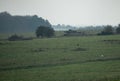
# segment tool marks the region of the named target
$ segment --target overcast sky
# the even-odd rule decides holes
[[[104,25],[108,24],[112,25],[116,25],[120,23],[120,0],[0,0],[0,12],[7,11],[13,15],[33,15],[35,14],[39,16],[49,20],[51,24],[61,24],[78,25]]]

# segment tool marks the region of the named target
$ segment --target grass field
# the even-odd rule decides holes
[[[69,37],[51,38],[35,39],[31,40],[19,41],[0,41],[0,81],[120,81],[120,35],[111,35],[107,36],[93,36],[73,37]]]

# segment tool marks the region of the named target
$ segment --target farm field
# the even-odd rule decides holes
[[[51,38],[35,39],[31,40],[17,41],[6,41],[1,40],[0,43],[0,81],[120,81],[120,35],[109,35],[107,36],[93,36],[69,37]]]

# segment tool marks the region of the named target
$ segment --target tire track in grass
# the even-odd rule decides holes
[[[111,61],[120,60],[120,57],[116,58],[112,58],[102,59],[97,59],[89,60],[78,62],[68,62],[64,63],[52,64],[45,64],[35,65],[21,66],[16,67],[4,68],[0,68],[0,71],[4,71],[13,70],[24,69],[28,69],[40,67],[48,67],[59,66],[64,65],[77,64],[86,63],[93,62],[97,62],[104,61],[102,62],[107,61]]]

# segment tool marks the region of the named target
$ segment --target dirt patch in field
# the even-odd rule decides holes
[[[60,61],[71,61],[73,59],[69,58],[61,58]]]
[[[34,48],[36,49],[31,49],[32,52],[42,52],[50,50],[58,50],[61,51],[59,50],[63,51],[61,50],[65,51],[69,48]]]
[[[79,47],[74,49],[72,50],[74,51],[88,51],[86,50],[88,49]]]
[[[42,52],[46,50],[42,48],[37,48],[39,49],[32,49],[32,52]]]

